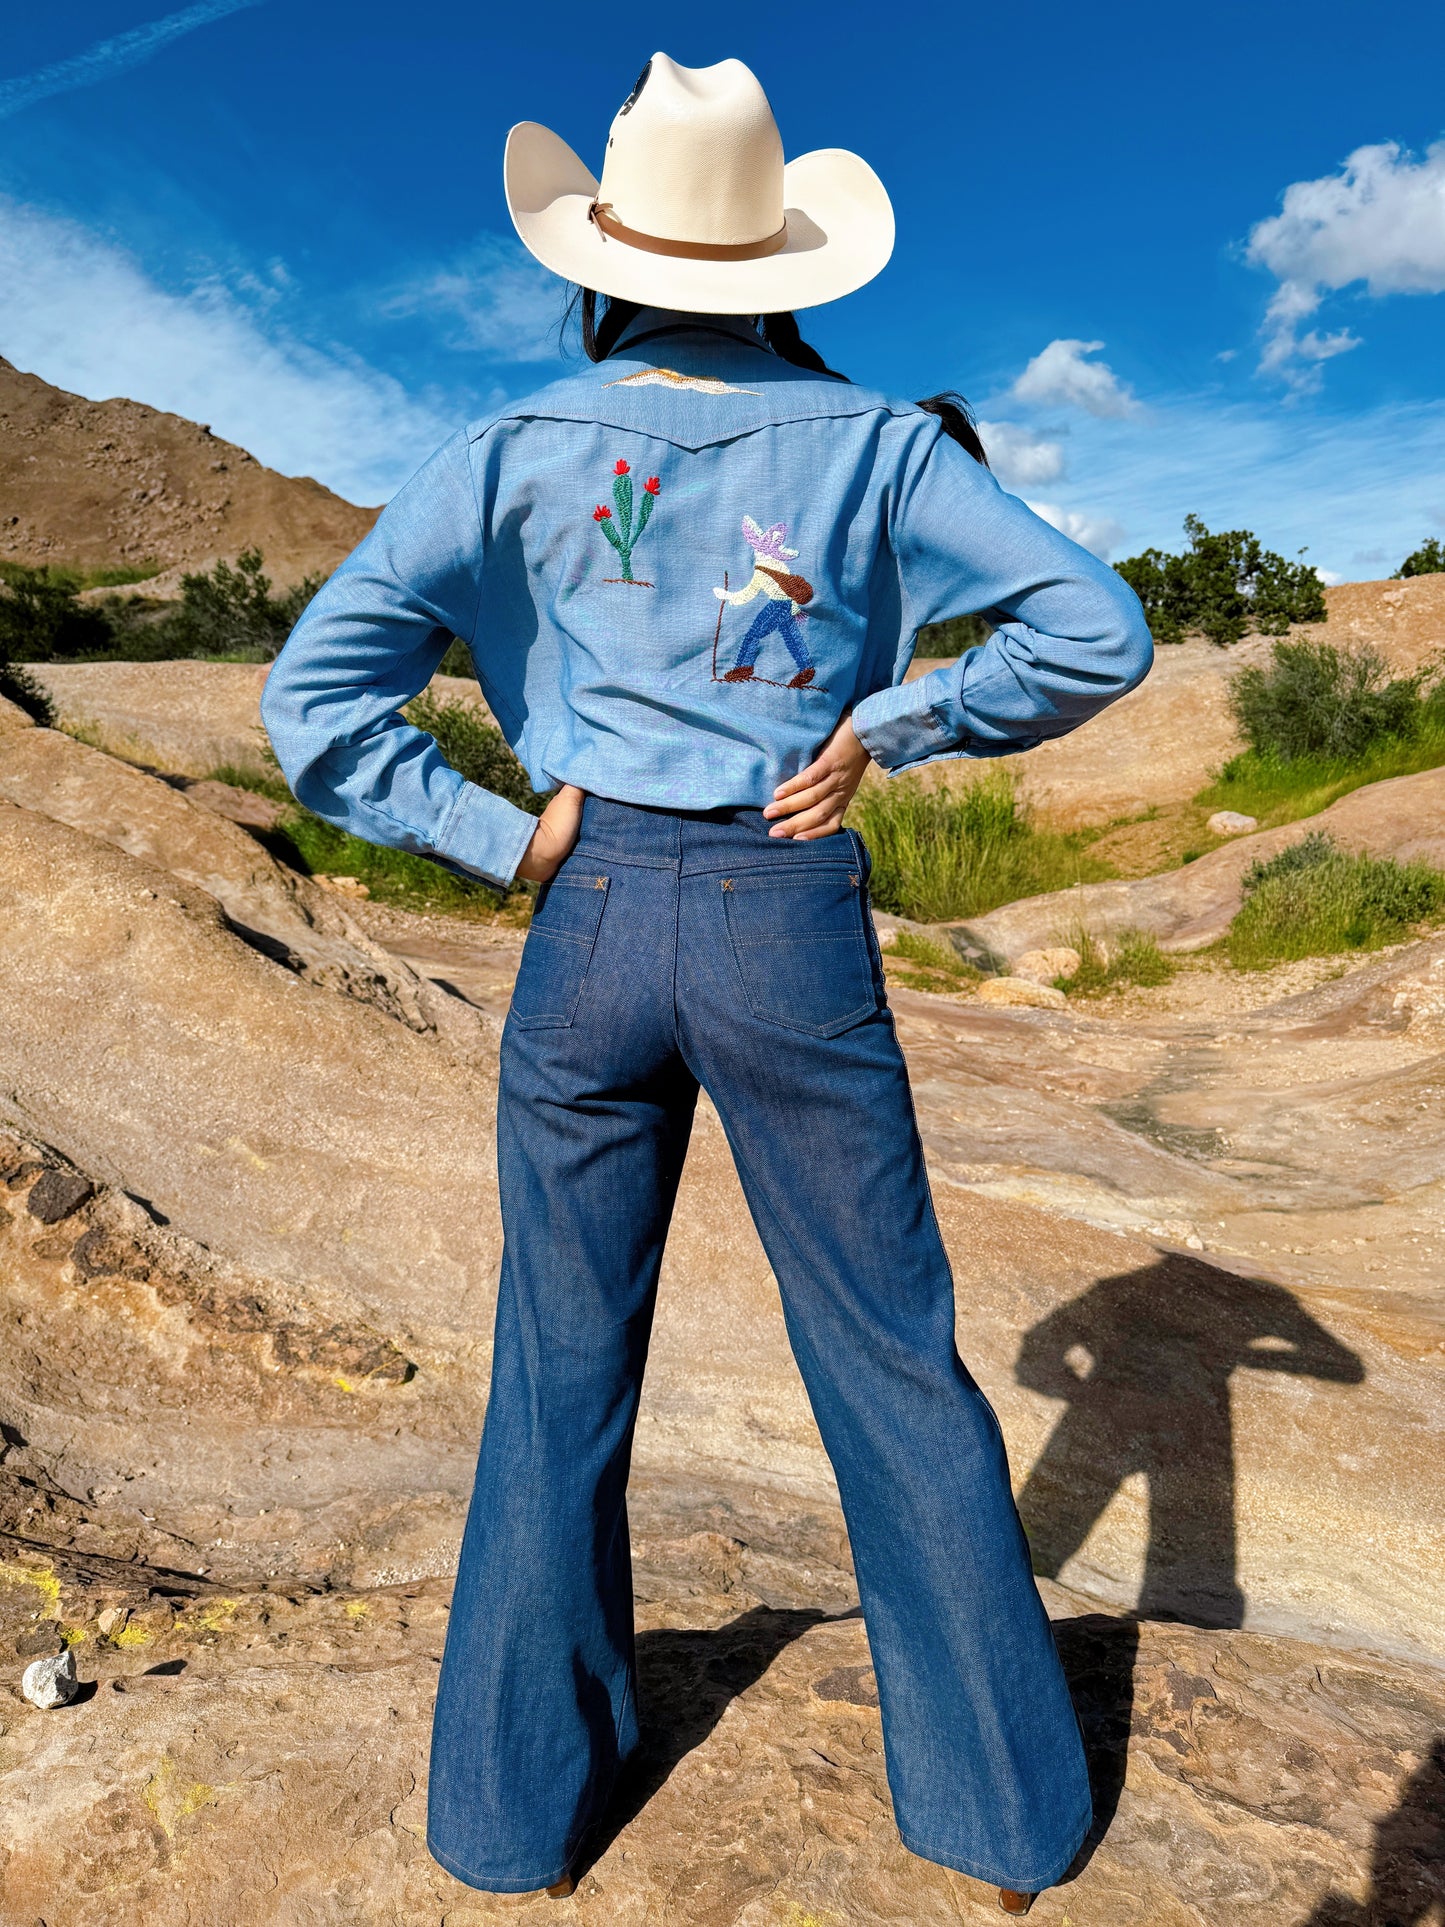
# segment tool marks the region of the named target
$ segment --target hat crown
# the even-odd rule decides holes
[[[761,242],[781,230],[784,220],[784,155],[774,116],[762,86],[745,63],[732,58],[703,69],[684,68],[660,52],[653,55],[631,96],[612,122],[598,195],[618,221],[637,231],[666,240],[715,246]]]

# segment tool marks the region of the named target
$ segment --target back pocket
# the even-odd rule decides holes
[[[831,1038],[871,1015],[879,1004],[865,932],[862,881],[859,871],[812,865],[786,873],[760,871],[721,880],[721,887],[731,945],[750,1011],[763,1021],[815,1036]]]
[[[540,894],[532,920],[512,998],[510,1019],[522,1029],[570,1026],[574,1020],[592,956],[609,887],[608,877],[570,873],[556,875]]]

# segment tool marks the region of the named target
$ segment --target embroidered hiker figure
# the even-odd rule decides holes
[[[643,494],[634,518],[634,492],[629,463],[619,457],[614,470],[613,497],[616,510],[615,521],[612,508],[600,503],[593,511],[593,517],[605,538],[620,557],[622,573],[619,577],[602,579],[607,582],[652,588],[655,584],[633,577],[632,558],[634,547],[646,528],[661,487],[660,477],[648,477],[643,484]]]
[[[816,669],[798,620],[815,593],[810,583],[787,567],[800,552],[783,544],[787,525],[778,522],[765,530],[746,514],[742,519],[742,529],[754,553],[754,571],[747,586],[733,593],[725,586],[713,589],[721,604],[740,607],[761,596],[765,599],[742,639],[734,666],[718,679],[716,672],[716,637],[714,649],[714,679],[731,683],[774,680],[755,676],[755,665],[765,639],[779,634],[797,667],[786,687],[800,689],[814,685]],[[722,612],[720,608],[718,628],[720,634]]]

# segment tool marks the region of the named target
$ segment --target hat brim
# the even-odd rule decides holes
[[[599,188],[597,180],[565,141],[539,123],[522,122],[512,128],[506,146],[504,177],[508,210],[522,242],[544,266],[576,284],[641,304],[701,313],[772,313],[818,305],[841,297],[870,281],[887,264],[894,242],[894,216],[887,193],[868,163],[845,149],[815,150],[784,167],[785,244],[775,253],[757,260],[718,262],[655,254],[603,235],[587,214]]]

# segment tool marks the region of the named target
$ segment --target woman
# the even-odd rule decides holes
[[[790,310],[839,297],[877,274],[892,251],[892,208],[867,164],[836,149],[784,163],[767,98],[739,61],[690,72],[657,54],[614,121],[600,185],[555,134],[523,123],[507,145],[507,198],[523,241],[545,265],[580,285],[588,367],[458,433],[403,490],[309,608],[267,681],[264,720],[297,797],[332,823],[504,886],[519,877],[542,883],[502,1045],[498,1130],[504,1241],[491,1394],[436,1707],[428,1840],[442,1866],[482,1890],[569,1892],[584,1842],[638,1736],[625,1485],[659,1262],[700,1085],[722,1116],[842,1497],[878,1681],[891,1787],[903,1841],[918,1854],[998,1885],[1006,1912],[1065,1874],[1091,1819],[1079,1734],[1012,1500],[1000,1428],[955,1351],[953,1294],[866,905],[867,851],[842,818],[871,758],[886,771],[1014,752],[1072,729],[1144,677],[1152,649],[1139,605],[1122,580],[997,488],[956,410],[896,403],[833,376],[800,338]],[[469,643],[487,700],[539,790],[558,787],[540,820],[463,780],[398,712],[430,680],[452,633]],[[903,682],[920,624],[985,610],[996,631],[958,664]]]

